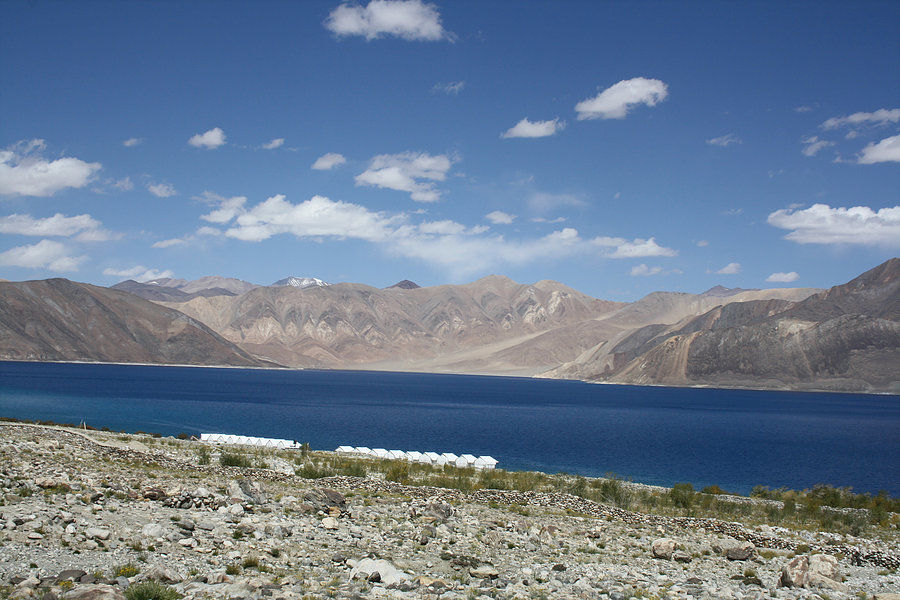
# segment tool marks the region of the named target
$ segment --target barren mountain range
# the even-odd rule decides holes
[[[489,276],[468,284],[419,288],[409,281],[384,289],[349,283],[305,287],[256,285],[233,279],[210,277],[195,281],[123,282],[109,289],[59,280],[0,284],[0,358],[35,360],[70,360],[249,365],[277,364],[290,367],[350,368],[528,375],[620,383],[878,391],[900,391],[900,282],[900,259],[892,259],[848,283],[825,291],[809,288],[746,290],[715,287],[702,294],[655,292],[631,304],[598,300],[552,280],[522,285],[502,276]]]

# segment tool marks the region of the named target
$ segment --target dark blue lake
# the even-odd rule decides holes
[[[610,471],[639,482],[668,485],[687,481],[698,487],[713,484],[745,494],[756,484],[802,488],[823,482],[872,493],[882,489],[900,496],[900,396],[885,396],[594,385],[577,382],[518,378],[352,371],[280,371],[140,366],[0,362],[0,416],[88,424],[117,430],[159,432],[165,434],[213,432],[285,438],[309,442],[313,449],[333,449],[340,445],[493,455],[503,468],[601,475]]]

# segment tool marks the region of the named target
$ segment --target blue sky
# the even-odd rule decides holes
[[[900,241],[900,3],[452,2],[384,1],[344,4],[337,2],[8,2],[0,6],[0,277],[15,280],[60,276],[107,286],[130,277],[224,275],[267,284],[290,274],[386,286],[406,277],[424,285],[465,282],[496,272],[525,283],[552,278],[604,299],[631,300],[658,289],[700,292],[718,283],[730,287],[831,286],[896,255]]]

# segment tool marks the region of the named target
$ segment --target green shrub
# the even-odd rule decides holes
[[[198,450],[198,461],[200,465],[206,465],[210,464],[210,453],[209,448],[205,446],[201,446]]]
[[[690,509],[694,503],[695,493],[693,487],[690,483],[676,483],[668,493],[669,499],[673,506],[685,509]]]
[[[221,466],[231,466],[248,468],[253,466],[253,462],[247,457],[239,453],[231,453],[223,451],[220,455],[219,459]]]
[[[174,589],[168,586],[152,581],[148,581],[130,586],[125,590],[124,594],[127,600],[180,600],[183,596]]]

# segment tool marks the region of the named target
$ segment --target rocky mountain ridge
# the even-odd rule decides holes
[[[634,329],[597,345],[574,360],[548,372],[545,376],[637,384],[696,385],[860,391],[900,391],[900,260],[895,257],[849,282],[812,295],[798,302],[773,299],[732,303],[716,307],[701,315],[686,318],[672,325],[654,324]]]

